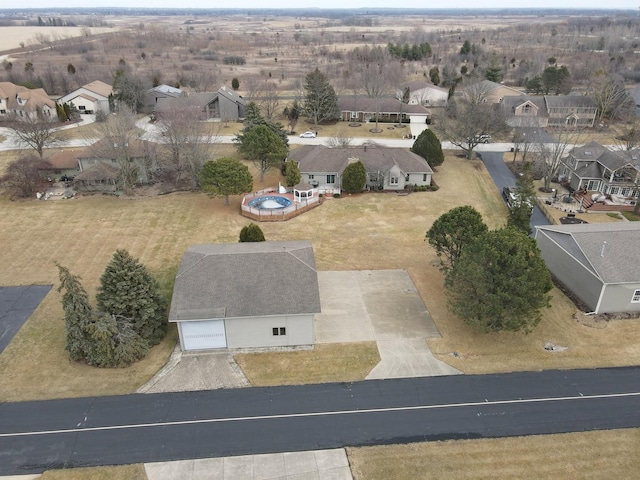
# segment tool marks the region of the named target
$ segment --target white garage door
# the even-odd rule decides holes
[[[207,320],[205,321],[182,322],[181,325],[183,342],[185,350],[201,350],[221,348],[227,348],[224,324],[224,320]]]

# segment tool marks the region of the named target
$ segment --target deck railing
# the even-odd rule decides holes
[[[276,209],[261,209],[248,206],[247,201],[251,199],[269,194],[277,193],[277,189],[270,188],[261,191],[246,195],[241,206],[241,214],[246,217],[259,221],[284,221],[297,216],[319,205],[321,200],[318,196],[297,202],[293,201],[291,205],[287,207]]]

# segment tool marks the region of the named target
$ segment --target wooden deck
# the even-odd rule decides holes
[[[578,192],[574,192],[573,196],[578,204],[580,204],[583,210],[594,212],[598,211],[601,212],[612,212],[633,211],[636,205],[626,204],[620,204],[596,203],[591,200],[591,195],[600,192],[587,192],[585,195]]]

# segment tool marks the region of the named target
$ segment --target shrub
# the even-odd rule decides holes
[[[226,65],[243,65],[247,62],[246,61],[245,57],[234,55],[230,56],[225,56],[222,62]]]
[[[239,237],[239,243],[250,242],[261,242],[265,241],[265,237],[262,231],[259,226],[253,223],[250,223],[242,228]]]

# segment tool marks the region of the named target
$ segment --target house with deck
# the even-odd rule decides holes
[[[183,257],[176,276],[168,321],[177,324],[182,351],[234,348],[285,347],[315,344],[314,316],[321,311],[318,281],[314,253],[310,241],[296,241],[254,242],[196,245],[189,247]]]
[[[594,141],[582,146],[574,147],[565,158],[561,159],[558,180],[574,194],[584,209],[603,210],[607,205],[609,210],[633,210],[639,195],[640,169],[640,152],[632,150],[631,151],[611,150]]]
[[[626,312],[640,312],[640,248],[640,222],[621,222],[617,223],[594,223],[588,224],[536,226],[535,237],[542,256],[548,268],[555,278],[580,299],[589,311],[596,314]]]
[[[367,175],[366,188],[372,190],[391,190],[400,191],[409,186],[422,186],[431,184],[433,170],[423,158],[407,149],[399,148],[390,148],[375,146],[366,146],[342,148],[331,148],[324,146],[307,145],[291,151],[287,161],[297,161],[301,175],[301,181],[310,185],[322,192],[340,192],[343,172],[348,164],[359,161],[363,162]]]

